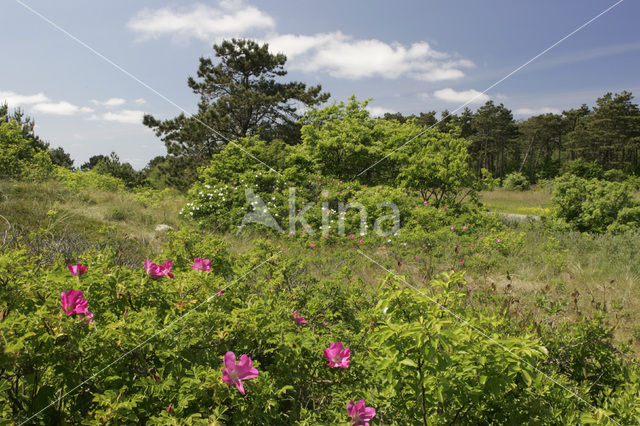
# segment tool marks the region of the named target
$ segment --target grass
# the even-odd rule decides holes
[[[491,191],[484,191],[480,193],[480,199],[487,209],[493,212],[502,213],[541,216],[547,216],[550,212],[550,206],[551,194],[545,189],[540,189],[525,191],[514,191],[502,189]]]
[[[166,224],[176,228],[181,222],[178,213],[184,202],[183,196],[174,193],[159,201],[149,202],[130,192],[72,191],[54,182],[36,184],[0,181],[0,245],[23,245],[31,248],[34,254],[44,256],[44,261],[53,261],[59,253],[67,260],[94,246],[111,246],[122,253],[123,260],[128,255],[133,263],[140,257],[149,257],[160,250],[164,243],[164,233],[156,232],[155,227],[159,224]]]

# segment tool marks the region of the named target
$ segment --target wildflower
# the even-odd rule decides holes
[[[311,248],[315,247],[315,243],[311,242],[310,243],[310,247],[313,247]]]
[[[354,423],[354,426],[369,426],[369,422],[376,414],[376,410],[372,407],[366,407],[365,399],[360,399],[355,405],[352,399],[347,407],[347,412],[351,419]]]
[[[353,233],[352,235],[351,233],[348,237],[351,239],[355,238],[354,237]]]
[[[467,286],[467,290],[469,291],[473,290],[473,287],[471,286]]]
[[[334,367],[339,367],[348,368],[349,366],[350,348],[344,348],[341,342],[330,343],[330,347],[324,350],[324,354],[325,358],[329,361],[327,366]]]
[[[462,230],[466,230],[467,228],[467,226],[463,226],[462,229]]]
[[[499,238],[497,238],[496,241],[498,243],[500,243],[502,240]]]
[[[450,226],[450,230],[454,230],[455,227],[454,226]]]
[[[88,311],[87,310],[84,314],[84,318],[88,319],[88,323],[87,321],[83,322],[86,324],[94,324],[93,320],[92,319],[94,315],[94,314]]]
[[[71,274],[75,276],[79,276],[87,272],[88,268],[85,266],[79,263],[75,265],[68,264],[68,268]]]
[[[72,289],[66,292],[61,292],[61,300],[62,308],[65,312],[68,315],[85,313],[88,308],[88,302],[83,296],[83,292],[78,290]]]
[[[190,267],[194,270],[199,271],[210,272],[211,268],[211,261],[208,259],[203,259],[200,257],[198,257],[194,259],[194,264]]]
[[[258,370],[252,367],[252,360],[245,354],[241,355],[240,360],[236,365],[236,355],[230,351],[223,356],[223,361],[226,367],[222,369],[222,380],[229,385],[235,385],[242,395],[246,394],[242,382],[242,380],[257,378],[259,374]]]
[[[93,324],[92,317],[93,319],[94,314],[88,311],[88,301],[84,297],[82,291],[72,289],[66,292],[61,292],[61,307],[67,315],[79,314],[83,314],[85,318],[90,320],[84,324]]]
[[[152,278],[158,278],[163,276],[167,276],[173,279],[174,275],[170,271],[172,267],[172,261],[166,260],[163,265],[159,265],[154,263],[150,260],[144,261],[144,267],[148,275]]]
[[[309,322],[301,316],[298,316],[298,315],[297,311],[293,311],[293,317],[296,323],[299,324],[305,324]]]
[[[224,292],[225,294],[225,290],[223,289],[219,289],[217,293],[217,296],[221,296]]]
[[[463,260],[462,258],[460,261],[461,264],[464,264],[465,262],[464,258]]]
[[[167,409],[167,412],[170,413],[173,411],[173,403],[170,403]]]

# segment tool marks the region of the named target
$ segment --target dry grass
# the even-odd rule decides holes
[[[155,231],[157,224],[166,224],[175,227],[181,222],[178,213],[184,202],[184,197],[176,194],[156,202],[145,202],[133,193],[125,192],[109,192],[89,191],[73,192],[54,182],[33,184],[29,183],[0,182],[0,214],[3,218],[0,233],[9,227],[25,235],[32,235],[32,242],[44,241],[41,236],[45,236],[52,248],[66,242],[77,244],[77,250],[70,248],[66,251],[82,251],[108,234],[116,238],[129,238],[137,241],[143,246],[156,250],[161,249],[163,234]]]

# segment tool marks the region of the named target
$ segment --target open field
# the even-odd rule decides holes
[[[517,191],[499,189],[491,191],[482,191],[480,194],[480,199],[483,204],[489,211],[501,213],[509,213],[536,216],[544,216],[549,214],[551,195],[550,191],[544,188],[537,188],[533,190]]]

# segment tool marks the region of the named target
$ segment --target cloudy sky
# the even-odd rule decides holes
[[[199,57],[212,55],[212,44],[229,37],[247,37],[270,43],[272,50],[287,53],[289,78],[314,85],[319,83],[332,94],[332,101],[343,101],[354,93],[359,99],[374,98],[369,108],[373,114],[398,111],[406,114],[432,110],[456,110],[468,101],[473,109],[490,98],[512,109],[517,119],[544,112],[556,112],[585,103],[592,105],[597,97],[608,91],[630,90],[640,94],[640,34],[637,30],[640,3],[626,0],[503,81],[512,72],[617,2],[617,0],[563,0],[534,2],[453,0],[392,2],[375,0],[278,2],[262,0],[185,1],[113,0],[106,2],[71,0],[3,0],[0,6],[0,37],[3,41],[0,74],[0,100],[23,109],[35,119],[40,136],[71,153],[77,167],[92,155],[114,151],[140,169],[154,156],[166,154],[163,144],[140,122],[144,112],[168,119],[183,110],[195,112],[197,100],[186,85],[188,75],[195,75]]]

